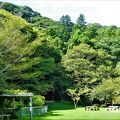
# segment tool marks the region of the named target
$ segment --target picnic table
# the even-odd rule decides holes
[[[9,120],[9,117],[12,115],[8,114],[1,114],[0,116],[0,120],[4,120],[2,119],[6,118],[6,120]]]
[[[108,106],[107,108],[108,112],[110,109],[111,111],[114,110],[119,110],[119,106]]]
[[[85,112],[86,110],[89,111],[98,111],[99,109],[99,107],[95,106],[86,106],[85,108]]]

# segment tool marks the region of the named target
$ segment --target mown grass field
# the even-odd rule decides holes
[[[104,108],[100,108],[100,111],[86,111],[85,112],[84,107],[79,107],[78,105],[77,109],[74,109],[74,106],[72,104],[65,102],[67,103],[63,102],[65,103],[61,102],[52,102],[54,103],[50,103],[49,106],[49,110],[47,114],[37,116],[33,116],[33,120],[120,120],[120,110],[118,111],[108,111]],[[21,120],[29,120],[29,117],[25,117],[23,118],[23,117],[19,119]]]

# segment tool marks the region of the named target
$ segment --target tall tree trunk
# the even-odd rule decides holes
[[[78,101],[76,100],[72,100],[74,101],[74,105],[75,109],[76,109]]]
[[[75,100],[73,100],[75,109],[76,109],[76,104]]]

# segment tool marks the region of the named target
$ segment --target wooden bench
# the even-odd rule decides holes
[[[99,107],[95,106],[86,106],[85,108],[85,112],[86,110],[89,111],[98,111],[99,109]]]
[[[8,114],[3,114],[1,115],[0,116],[0,120],[4,120],[2,119],[6,118],[6,120],[9,120],[9,117],[12,115]]]
[[[106,108],[108,109],[107,110],[109,111],[112,110],[110,111],[115,110],[119,110],[119,106],[110,106]]]

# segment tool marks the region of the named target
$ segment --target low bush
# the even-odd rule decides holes
[[[94,104],[94,106],[100,107],[100,104]]]
[[[32,97],[33,101],[33,106],[41,106],[45,104],[45,97],[44,96],[36,95]]]
[[[101,108],[105,108],[107,106],[105,104],[101,104]]]

